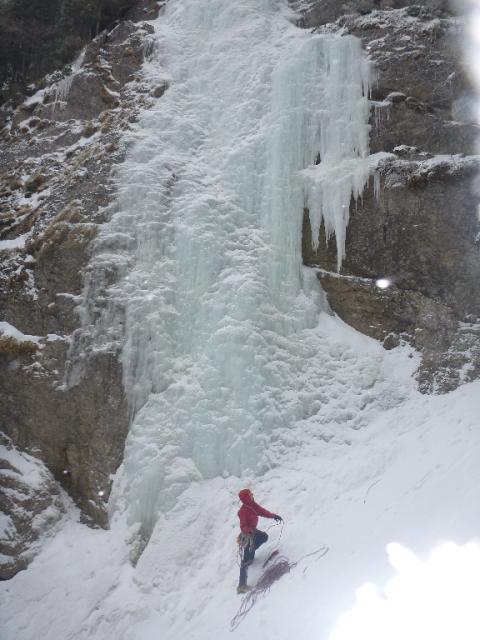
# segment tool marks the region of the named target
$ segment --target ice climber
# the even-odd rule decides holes
[[[240,547],[241,561],[239,583],[237,589],[237,593],[244,593],[248,590],[247,581],[248,566],[252,563],[255,556],[255,551],[268,540],[268,535],[256,528],[259,516],[272,519],[279,523],[283,521],[281,517],[267,510],[256,503],[252,493],[249,489],[242,489],[239,493],[239,498],[243,504],[238,512],[241,532],[238,539]]]

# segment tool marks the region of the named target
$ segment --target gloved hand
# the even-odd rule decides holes
[[[274,515],[274,520],[278,523],[282,523],[283,521],[282,517],[281,517],[278,515]]]

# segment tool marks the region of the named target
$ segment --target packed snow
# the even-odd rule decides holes
[[[25,334],[9,323],[5,321],[0,321],[0,335],[8,338],[12,338],[18,342],[32,342],[38,344],[41,338],[33,335]]]
[[[12,239],[0,240],[0,251],[10,250],[15,249],[20,249],[24,247],[27,240],[31,235],[29,232]]]
[[[480,382],[469,383],[444,396],[422,396],[412,379],[419,357],[406,345],[387,352],[375,341],[355,332],[330,313],[314,272],[301,265],[301,222],[305,203],[320,203],[311,221],[335,232],[341,257],[349,201],[360,194],[371,171],[386,157],[368,158],[368,102],[369,66],[356,39],[332,34],[312,34],[297,28],[281,0],[171,0],[156,22],[157,48],[144,73],[170,87],[130,137],[128,157],[118,176],[119,195],[112,218],[99,235],[80,313],[100,349],[122,340],[126,388],[134,416],[122,466],[114,479],[109,532],[80,525],[74,507],[61,532],[46,543],[29,568],[1,586],[2,640],[169,640],[188,639],[355,640],[405,637],[440,640],[439,630],[451,629],[452,620],[470,620],[467,633],[477,629],[480,482],[478,420]],[[249,572],[250,585],[260,577],[262,560],[276,548],[296,566],[273,586],[232,633],[229,626],[238,609],[237,492],[248,485],[259,503],[285,518],[283,527],[264,520],[258,525],[271,536]],[[431,584],[441,606],[432,619]],[[112,286],[112,271],[120,277]]]

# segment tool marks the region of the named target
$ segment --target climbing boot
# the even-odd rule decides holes
[[[246,593],[251,589],[249,588],[252,588],[247,585],[239,585],[237,588],[237,592],[238,594],[242,594]]]

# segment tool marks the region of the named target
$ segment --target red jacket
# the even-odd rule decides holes
[[[239,492],[239,497],[243,504],[237,513],[240,520],[240,528],[243,533],[250,534],[256,528],[258,521],[258,517],[261,516],[273,519],[275,515],[262,507],[255,502],[251,493],[248,489],[244,489]]]

